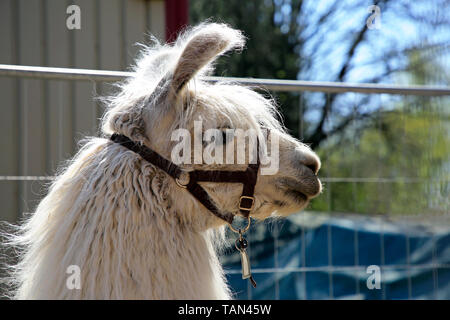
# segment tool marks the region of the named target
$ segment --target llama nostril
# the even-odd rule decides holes
[[[298,166],[302,166],[307,168],[311,170],[314,175],[317,175],[319,170],[320,170],[321,164],[320,158],[311,150],[305,147],[299,147],[298,150],[297,156],[295,158],[296,162],[295,165]]]
[[[316,158],[310,158],[312,159],[308,159],[308,161],[304,161],[303,164],[304,166],[308,168],[316,175],[317,175],[320,168],[320,160],[314,159]]]

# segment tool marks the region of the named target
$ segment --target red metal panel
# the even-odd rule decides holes
[[[175,40],[177,35],[184,27],[188,25],[188,0],[165,0],[166,34],[166,41],[171,42]]]

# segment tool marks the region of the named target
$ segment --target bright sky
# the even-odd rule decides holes
[[[400,50],[411,45],[421,46],[426,44],[425,39],[429,44],[446,42],[450,46],[450,10],[437,6],[441,1],[416,1],[412,7],[413,12],[420,15],[441,16],[441,20],[448,22],[435,27],[424,24],[405,16],[405,9],[400,5],[405,1],[395,1],[386,11],[380,6],[380,28],[368,30],[366,37],[367,41],[359,47],[351,64],[358,66],[347,76],[346,81],[353,82],[360,82],[367,81],[375,75],[382,73],[384,64],[381,60],[392,50]],[[306,8],[309,19],[306,30],[306,34],[314,34],[313,40],[308,42],[304,52],[309,56],[315,57],[312,70],[309,74],[301,74],[299,77],[305,80],[333,80],[343,63],[353,32],[361,29],[361,24],[366,24],[367,19],[370,15],[368,8],[372,2],[368,1],[363,5],[364,1],[353,0],[339,2],[338,8],[327,24],[330,28],[318,28],[315,22],[335,1],[306,1]],[[450,52],[448,50],[436,59],[444,67],[443,72],[450,73]],[[406,62],[405,55],[396,60],[391,59],[394,68]],[[289,9],[282,9],[287,15],[290,11],[290,6]],[[319,47],[314,46],[320,41]]]

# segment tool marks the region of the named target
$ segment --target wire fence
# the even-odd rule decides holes
[[[288,245],[285,239],[280,238],[280,234],[287,226],[275,222],[267,229],[267,225],[261,224],[252,227],[249,238],[251,245],[249,249],[251,258],[255,263],[252,270],[256,278],[261,277],[264,286],[264,276],[271,276],[269,295],[261,295],[249,285],[238,290],[238,298],[264,297],[278,299],[286,297],[284,283],[294,274],[298,285],[296,297],[305,299],[318,297],[309,293],[310,274],[326,275],[327,298],[340,298],[338,280],[343,273],[355,274],[353,296],[357,298],[366,290],[367,267],[361,254],[366,254],[361,248],[364,236],[358,228],[349,227],[345,230],[354,230],[350,242],[352,263],[336,260],[340,249],[335,247],[336,236],[341,229],[336,229],[336,215],[350,224],[360,218],[356,215],[364,205],[370,211],[369,203],[387,214],[382,215],[377,211],[374,217],[367,218],[379,237],[379,242],[373,255],[377,257],[375,262],[388,277],[396,272],[406,273],[407,298],[416,298],[414,280],[414,273],[421,270],[431,270],[432,285],[430,289],[434,298],[442,297],[440,288],[450,288],[446,280],[440,281],[439,273],[450,271],[450,261],[438,259],[438,254],[450,249],[448,237],[441,241],[441,235],[448,234],[450,228],[448,202],[449,177],[448,170],[448,154],[443,171],[436,174],[425,174],[418,176],[385,175],[385,165],[375,161],[378,174],[371,177],[359,176],[361,169],[353,163],[345,168],[344,176],[335,176],[335,169],[323,167],[320,180],[327,186],[320,202],[287,224],[293,231],[289,235],[299,240],[295,253],[299,259],[294,263],[288,263],[283,250]],[[369,84],[359,84],[258,79],[226,78],[228,80],[250,86],[260,87],[273,92],[285,92],[300,93],[297,124],[299,137],[303,137],[307,129],[303,120],[304,96],[311,93],[311,101],[315,99],[314,94],[325,94],[325,99],[330,99],[331,94],[347,95],[352,92],[351,100],[358,104],[362,95],[370,96],[370,105],[386,105],[385,96],[397,95],[407,101],[409,96],[417,96],[421,99],[441,99],[438,104],[428,104],[443,122],[436,122],[440,129],[439,134],[449,134],[447,126],[449,87],[427,86],[408,86]],[[99,91],[99,83],[120,81],[132,74],[126,72],[6,65],[0,65],[0,77],[15,78],[23,82],[18,93],[23,109],[20,115],[25,118],[33,104],[28,97],[28,81],[35,79],[46,81],[90,81],[93,96]],[[391,236],[408,223],[423,225],[430,220],[439,221],[425,233],[430,238],[432,257],[428,260],[417,260],[411,253],[411,247],[418,236],[410,229],[404,233],[405,260],[392,262],[388,256],[392,252],[387,246]],[[0,174],[0,183],[20,183],[18,199],[22,202],[20,210],[25,213],[34,205],[29,202],[30,192],[38,198],[42,195],[43,185],[53,180],[53,176],[48,174],[34,175],[27,174],[28,159],[20,159],[21,167],[20,174]],[[386,219],[395,219],[396,206],[385,207],[382,197],[400,191],[397,197],[402,197],[403,188],[410,188],[417,185],[427,187],[427,202],[423,207],[407,197],[404,203],[413,202],[410,206],[404,205],[400,210],[417,211],[412,215],[402,215],[402,224],[398,225]],[[311,249],[308,244],[318,226],[324,228],[323,258],[319,264],[311,263]],[[239,277],[240,269],[236,267],[239,259],[238,255],[232,255],[224,260],[228,277]],[[271,263],[263,262],[257,245],[267,246],[267,236],[271,237]],[[30,157],[28,136],[25,132],[20,139],[21,157]],[[410,119],[400,113],[395,115],[397,121],[401,123],[403,132],[407,131]],[[347,148],[358,153],[356,135],[347,137]],[[61,133],[57,140],[59,161],[66,156],[63,151],[64,139]],[[382,282],[379,298],[383,299],[390,298],[389,287]],[[61,109],[54,119],[58,128],[62,128],[63,117]],[[375,108],[374,113],[380,113],[376,129],[380,131],[384,130],[380,112],[381,108]],[[86,116],[91,118],[97,124],[99,112],[95,110]],[[361,200],[361,188],[374,197]],[[66,97],[61,94],[55,99],[63,105]],[[347,204],[342,205],[336,199],[345,195]],[[208,81],[215,82],[224,78],[208,77]],[[27,130],[26,121],[20,119],[22,129]],[[406,132],[401,148],[408,144]],[[313,120],[317,110],[312,110],[310,116]],[[425,213],[422,208],[437,208]],[[402,162],[415,162],[410,158],[405,158]],[[383,150],[376,150],[381,160]],[[75,92],[72,87],[72,100]],[[93,109],[99,107],[93,103]],[[354,107],[350,112],[356,112]]]

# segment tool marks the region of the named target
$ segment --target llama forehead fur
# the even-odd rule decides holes
[[[224,223],[209,212],[185,190],[179,188],[169,176],[131,151],[104,138],[88,138],[81,149],[50,187],[48,194],[39,204],[34,214],[30,216],[13,242],[25,249],[14,274],[18,298],[177,299],[225,299],[231,296],[215,251],[217,240],[223,239]],[[259,176],[255,192],[256,202],[253,216],[262,219],[276,213],[283,215],[299,210],[307,205],[307,199],[294,199],[289,188],[299,188],[311,198],[320,192],[320,183],[307,166],[321,166],[317,156],[307,147],[288,135],[275,118],[276,110],[274,102],[247,88],[231,83],[208,84],[201,79],[211,72],[213,60],[230,49],[242,49],[245,41],[241,33],[222,24],[203,24],[187,31],[173,45],[155,45],[144,49],[135,67],[134,75],[120,85],[119,91],[115,96],[105,99],[108,108],[102,120],[102,130],[105,135],[120,133],[151,148],[170,160],[172,144],[170,137],[172,131],[178,128],[192,129],[194,120],[203,120],[204,127],[254,129],[261,134],[261,127],[268,128],[280,137],[280,169],[276,176]],[[203,185],[218,208],[237,214],[237,203],[242,190],[242,185],[222,183],[204,183]],[[67,270],[69,265],[78,265],[81,271],[81,289],[67,289]],[[218,165],[185,165],[186,169],[213,169]],[[239,165],[220,165],[220,169],[237,170]]]

